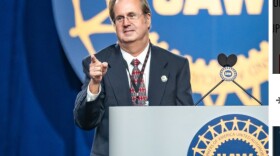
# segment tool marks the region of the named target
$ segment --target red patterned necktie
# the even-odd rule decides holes
[[[141,62],[137,59],[133,59],[131,63],[133,66],[133,68],[131,76],[131,83],[135,83],[133,84],[131,84],[131,88],[130,88],[132,99],[133,106],[134,105],[138,105],[142,106],[145,105],[146,100],[147,102],[146,89],[144,84],[143,75],[143,73],[141,74],[141,71],[139,70],[138,66],[140,63]],[[137,91],[138,89],[138,93]],[[139,79],[141,80],[138,80]]]

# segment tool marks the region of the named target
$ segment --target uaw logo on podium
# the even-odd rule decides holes
[[[268,134],[268,126],[255,118],[249,116],[238,114],[231,114],[229,115],[225,115],[214,119],[209,122],[198,131],[196,135],[193,139],[189,148],[187,156],[268,156],[268,143],[269,139]]]

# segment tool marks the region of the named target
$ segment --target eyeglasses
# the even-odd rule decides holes
[[[117,16],[115,19],[115,23],[119,24],[123,23],[123,22],[125,18],[129,21],[132,22],[139,19],[140,16],[144,14],[129,13],[127,16]]]

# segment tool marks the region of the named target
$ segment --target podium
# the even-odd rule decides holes
[[[129,107],[109,107],[109,148],[110,156],[209,156],[216,155],[214,156],[255,155],[268,155],[268,106],[151,106],[147,107],[143,106],[131,106]]]

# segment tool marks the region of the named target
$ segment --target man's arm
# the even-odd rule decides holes
[[[97,126],[100,122],[104,113],[104,111],[103,102],[105,97],[104,94],[104,89],[100,88],[102,79],[104,75],[105,75],[107,71],[107,67],[106,62],[104,67],[101,65],[104,64],[104,63],[100,63],[94,56],[95,61],[91,56],[91,60],[88,58],[83,61],[83,69],[86,76],[86,79],[82,87],[82,89],[79,93],[76,98],[74,112],[74,118],[75,122],[80,128],[88,130],[93,128]],[[88,101],[87,98],[88,94],[87,93],[88,88],[94,94],[98,93],[98,89],[100,92],[96,99],[92,101]],[[93,86],[91,86],[93,82],[94,83]],[[98,88],[93,88],[96,87]]]

